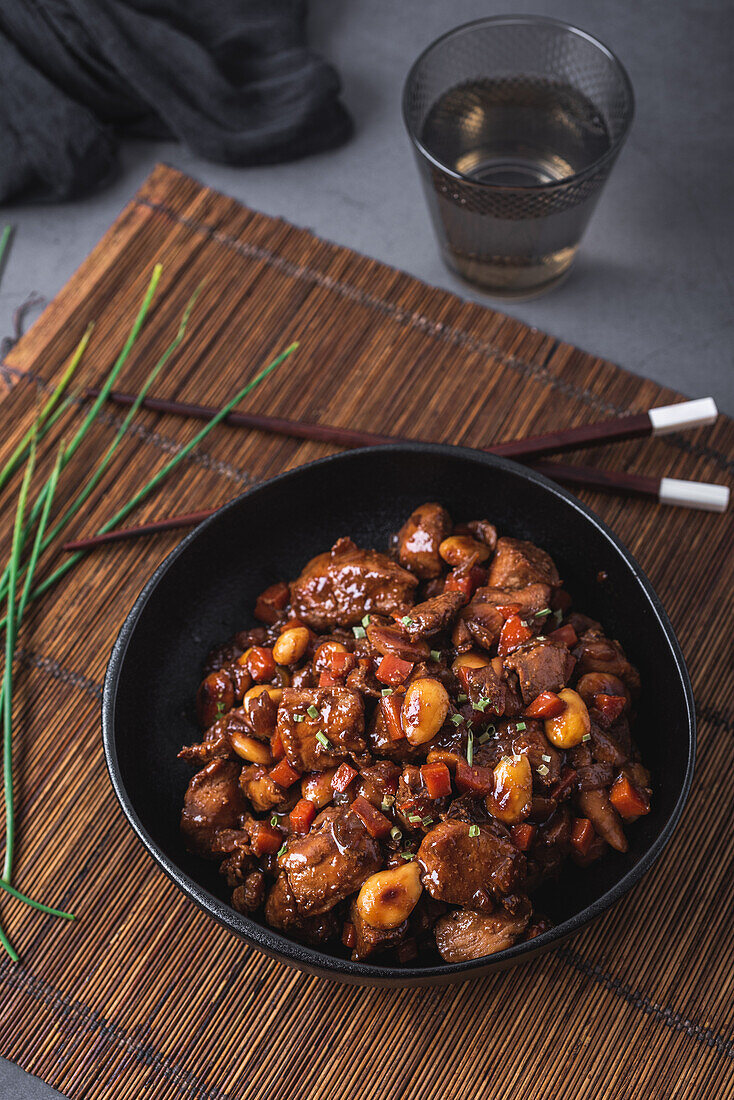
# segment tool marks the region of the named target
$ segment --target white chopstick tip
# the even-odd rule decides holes
[[[718,416],[718,409],[712,396],[672,405],[649,409],[648,413],[653,429],[653,435],[659,435],[713,424]]]
[[[677,506],[722,513],[728,509],[730,497],[729,487],[721,485],[663,477],[660,482],[659,495],[659,503]]]

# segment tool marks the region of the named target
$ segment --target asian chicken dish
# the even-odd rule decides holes
[[[455,525],[443,505],[429,502],[413,511],[386,552],[360,548],[347,536],[309,562],[295,581],[274,583],[257,598],[254,614],[260,625],[242,632],[209,654],[196,700],[203,739],[178,754],[198,769],[187,787],[181,823],[186,845],[198,856],[219,862],[237,909],[310,946],[348,948],[353,959],[410,965],[427,950],[452,963],[483,957],[538,935],[551,925],[530,899],[570,859],[584,869],[609,849],[627,850],[625,828],[650,810],[650,778],[630,734],[640,677],[615,639],[573,606],[551,557],[534,543],[499,535],[486,519]]]

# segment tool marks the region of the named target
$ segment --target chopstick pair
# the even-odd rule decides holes
[[[714,423],[718,413],[715,403],[710,397],[657,408],[641,413],[518,440],[505,441],[480,450],[512,458],[535,459],[542,455],[568,451],[590,445],[660,435]],[[722,512],[729,506],[729,490],[726,486],[667,478],[657,478],[587,467],[533,461],[534,468],[555,480],[565,484],[652,498],[661,503]],[[334,443],[347,447],[373,446],[406,442],[404,438],[343,428],[301,422],[259,414],[233,411],[225,419],[230,425],[268,431],[293,437]],[[67,542],[61,547],[66,551],[83,550],[108,543],[194,525],[207,518],[215,509],[176,515],[135,527],[111,531],[105,534]],[[219,411],[211,407],[146,396],[142,404],[147,409],[198,419],[210,419]],[[135,395],[112,391],[108,398],[119,405],[130,405],[136,400]],[[84,394],[89,398],[98,396],[99,390],[89,389]]]

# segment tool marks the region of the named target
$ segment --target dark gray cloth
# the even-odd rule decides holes
[[[203,158],[234,165],[266,164],[293,159],[339,145],[351,134],[351,120],[339,100],[339,77],[332,67],[306,47],[305,0],[0,0],[0,201],[29,200],[57,201],[80,196],[104,184],[116,170],[118,135],[177,138]]]

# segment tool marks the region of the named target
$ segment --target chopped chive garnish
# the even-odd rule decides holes
[[[407,851],[404,851],[400,853],[403,859],[407,861],[411,861],[415,859],[415,853]]]
[[[560,625],[563,617],[563,612],[560,608],[554,612],[554,617],[557,625]]]
[[[544,764],[540,764],[537,769],[538,774],[544,777],[549,774],[549,768]]]
[[[486,727],[486,732],[490,735],[494,735],[496,732],[496,727],[491,724]]]
[[[473,838],[479,836],[480,830],[478,825],[474,824],[475,825],[470,825],[469,830],[469,836]]]
[[[484,713],[487,707],[490,706],[491,700],[483,697],[480,697],[476,702],[472,704],[474,710]]]
[[[383,797],[381,805],[381,810],[384,812],[391,808],[395,801],[395,797],[391,795],[387,795]]]
[[[353,634],[356,639],[362,639],[366,637],[366,632],[363,626],[353,626]]]
[[[328,738],[323,731],[319,730],[315,736],[317,741],[325,748],[331,748],[331,744]]]
[[[312,704],[307,709],[307,715],[313,719],[319,718],[319,711],[316,706]]]
[[[367,614],[362,618],[361,622],[363,627],[367,627],[370,623],[370,616],[371,615]]]
[[[400,621],[404,626],[409,627],[413,626],[413,621],[410,616],[406,615],[407,616],[402,617]]]
[[[484,744],[490,740],[490,735],[488,731],[484,731],[478,738],[478,744]]]
[[[470,767],[473,763],[474,736],[471,728],[468,732],[467,739],[466,755],[467,763]]]
[[[421,822],[423,826],[427,826],[431,824],[433,820],[431,816],[427,816],[422,819],[422,822]]]
[[[395,825],[390,831],[390,835],[393,840],[397,842],[401,839],[402,835],[402,831]]]
[[[278,825],[278,818],[276,814],[272,814],[270,821],[270,825],[274,827]]]
[[[549,763],[551,762],[552,758],[549,754],[542,754],[541,758],[544,762]]]
[[[457,701],[461,703],[467,702],[468,700],[468,695],[464,693],[462,693],[457,696]]]
[[[439,662],[441,656],[440,651],[436,650],[431,650],[430,655],[434,662]]]
[[[299,723],[304,721],[305,719],[305,715],[296,713],[295,714],[294,712],[293,717],[294,722]]]
[[[535,640],[539,642],[543,642],[548,641],[547,636],[540,634],[538,635],[537,635]]]
[[[516,730],[520,732],[526,730],[527,726],[525,722],[518,722],[520,723],[516,723]]]
[[[219,719],[224,715],[226,711],[226,705],[222,702],[218,702],[216,705],[216,718]]]
[[[393,688],[389,687],[381,689],[381,695],[384,697],[388,697],[393,694]]]
[[[582,742],[586,742],[590,740],[591,740],[591,734],[592,733],[588,732],[582,736]]]
[[[455,714],[451,716],[451,721],[457,728],[461,724],[463,720],[461,714]]]
[[[420,815],[414,814],[408,815],[408,820],[412,823],[420,823],[421,819]]]
[[[284,842],[277,854],[278,857],[280,857],[285,853],[287,845],[287,842]]]
[[[544,617],[552,614],[551,609],[546,607],[536,613],[536,617]]]

